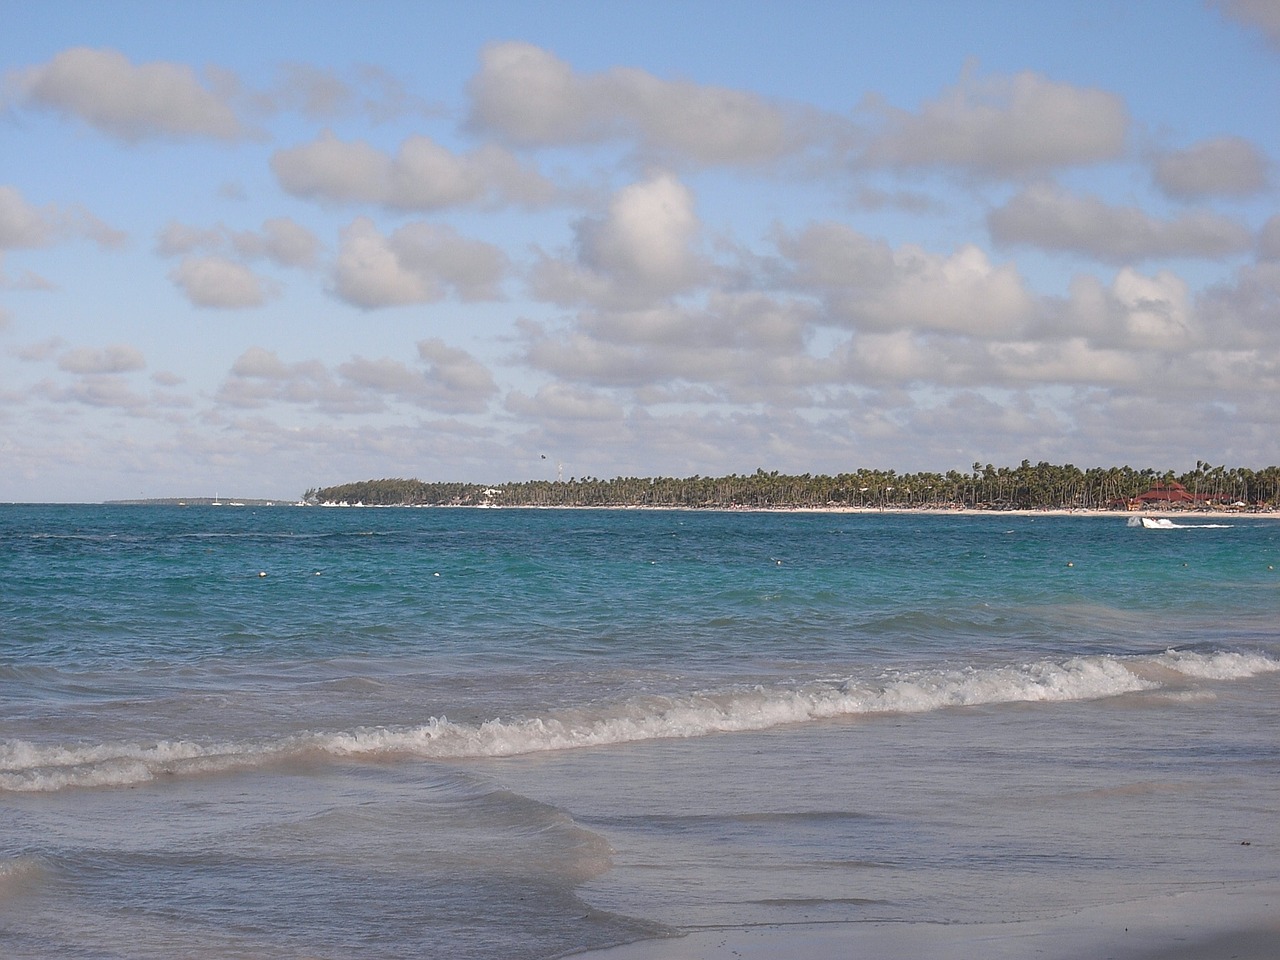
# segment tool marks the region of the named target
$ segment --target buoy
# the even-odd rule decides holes
[[[259,579],[260,578],[265,578],[268,574],[264,571],[260,571],[258,574]]]
[[[1066,564],[1067,567],[1072,567],[1074,566],[1073,562],[1068,561]]]

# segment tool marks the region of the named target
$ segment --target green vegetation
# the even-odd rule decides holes
[[[1070,464],[1062,466],[1024,461],[1015,469],[974,463],[971,472],[897,474],[894,470],[863,470],[835,475],[786,475],[760,470],[748,475],[600,479],[586,476],[565,481],[532,480],[488,486],[482,484],[426,482],[414,479],[370,480],[308,490],[304,497],[310,502],[376,505],[746,508],[819,508],[828,507],[1018,509],[1099,509],[1122,504],[1159,484],[1180,483],[1210,508],[1274,508],[1280,501],[1280,467],[1271,466],[1258,470],[1197,463],[1196,469],[1183,474],[1125,467],[1080,469]]]

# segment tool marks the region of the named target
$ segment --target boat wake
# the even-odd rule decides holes
[[[1179,523],[1167,518],[1130,517],[1127,524],[1131,527],[1140,527],[1146,529],[1230,529],[1233,525],[1229,524],[1207,523],[1201,523],[1189,524]]]

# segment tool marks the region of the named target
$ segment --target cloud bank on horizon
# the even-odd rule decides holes
[[[0,311],[0,500],[80,500],[200,494],[295,497],[306,487],[388,475],[483,482],[543,477],[841,471],[865,467],[941,470],[1024,460],[1185,468],[1198,460],[1260,467],[1280,461],[1280,4],[1266,0],[1121,5],[966,3],[741,5],[730,23],[721,4],[496,4],[478,12],[423,4],[226,6],[123,3],[112,17],[66,17],[81,4],[50,3],[1,40]]]

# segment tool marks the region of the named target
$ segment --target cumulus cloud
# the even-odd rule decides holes
[[[747,164],[776,160],[803,148],[808,141],[806,114],[738,90],[661,79],[636,68],[615,68],[599,74],[580,74],[552,53],[522,41],[490,44],[482,53],[480,70],[467,86],[471,99],[470,125],[518,145],[539,147],[598,143],[614,139],[631,139],[644,151],[661,153],[703,164]],[[835,118],[828,118],[829,125],[841,126]]]
[[[489,370],[466,351],[450,347],[438,338],[429,338],[418,342],[417,346],[420,359],[425,364],[428,380],[438,384],[454,396],[488,397],[495,394],[497,387]]]
[[[415,370],[405,363],[385,358],[374,360],[357,357],[338,367],[338,373],[347,381],[362,388],[446,413],[479,413],[487,409],[489,400],[498,390],[489,370],[466,351],[450,347],[436,337],[418,342],[418,352],[424,368]]]
[[[1212,331],[1213,342],[1227,348],[1237,348],[1260,352],[1280,363],[1280,325],[1275,321],[1280,314],[1280,259],[1241,268],[1234,277],[1211,286],[1200,295],[1197,301],[1197,310],[1206,328]]]
[[[0,248],[0,289],[9,289],[47,292],[56,290],[58,286],[46,278],[29,270],[24,270],[17,277],[10,277],[5,269],[4,251]]]
[[[234,231],[221,224],[211,228],[201,228],[172,221],[157,236],[156,252],[163,256],[177,256],[200,252],[218,252],[231,251],[247,259],[266,259],[279,266],[306,268],[315,266],[320,250],[320,242],[311,231],[285,216],[265,220],[260,231]]]
[[[105,249],[116,248],[124,243],[124,235],[83,210],[58,206],[53,204],[37,207],[27,202],[19,190],[10,186],[0,186],[0,250],[41,247],[71,237],[86,237]]]
[[[591,391],[561,383],[553,383],[540,387],[533,396],[514,390],[504,401],[508,411],[520,417],[548,423],[563,424],[567,422],[616,423],[624,417],[624,407],[608,394],[600,391]]]
[[[60,402],[73,402],[95,407],[131,410],[142,410],[150,405],[147,397],[131,388],[124,377],[105,375],[91,375],[83,377],[65,389],[55,390],[50,393],[50,398]]]
[[[536,267],[532,285],[540,298],[563,304],[580,303],[637,305],[665,297],[687,289],[705,275],[707,264],[694,250],[701,226],[695,211],[693,194],[677,179],[668,173],[658,173],[643,181],[626,186],[613,196],[604,217],[581,219],[575,227],[576,249],[572,257],[545,259]]]
[[[0,250],[7,249],[39,247],[49,242],[55,231],[54,220],[49,211],[40,211],[26,202],[19,191],[10,186],[0,186]]]
[[[1122,99],[1105,91],[1054,82],[1036,73],[1023,72],[1013,76],[979,79],[966,75],[960,83],[913,113],[873,103],[873,112],[879,114],[883,128],[871,141],[862,159],[872,166],[953,168],[980,177],[1023,177],[1057,168],[1097,163],[1121,156],[1130,122]]]
[[[382,234],[370,219],[360,217],[343,230],[341,247],[333,272],[333,290],[339,298],[365,309],[439,301],[451,293],[465,301],[496,300],[501,298],[500,286],[507,263],[505,255],[495,246],[463,237],[449,226],[418,222],[405,225],[388,236]]]
[[[1082,275],[1073,281],[1066,309],[1067,330],[1080,332],[1095,346],[1166,354],[1183,353],[1202,344],[1203,336],[1185,280],[1169,271],[1162,271],[1150,277],[1127,267],[1119,271],[1108,289],[1094,277]]]
[[[1226,16],[1261,32],[1273,48],[1280,52],[1280,7],[1272,0],[1211,0]]]
[[[408,114],[428,115],[439,113],[439,109],[410,94],[398,79],[386,71],[374,66],[362,66],[345,76],[307,63],[290,62],[280,65],[278,78],[273,87],[254,98],[258,107],[266,112],[293,111],[313,120],[330,120],[357,115],[366,117],[375,122],[383,122]]]
[[[188,299],[194,306],[224,309],[240,309],[261,306],[275,291],[269,283],[243,264],[218,256],[187,256],[170,274],[170,278],[181,288]]]
[[[430,211],[462,206],[540,205],[550,202],[556,194],[551,182],[498,146],[486,145],[469,154],[456,154],[426,136],[407,137],[393,157],[363,141],[341,141],[328,132],[311,143],[275,152],[271,160],[272,168],[283,189],[296,196],[331,203],[364,203],[400,210]]]
[[[1093,196],[1076,197],[1053,185],[1036,185],[1020,192],[987,217],[993,239],[1000,244],[1019,244],[1080,254],[1109,262],[1132,262],[1165,257],[1193,257],[1219,259],[1251,249],[1254,238],[1244,226],[1226,216],[1206,211],[1191,212],[1168,221],[1154,218],[1136,206],[1112,206]]]
[[[993,265],[985,253],[975,245],[965,245],[950,255],[932,253],[912,244],[893,249],[842,224],[822,223],[779,238],[782,280],[793,288],[819,297],[826,305],[828,323],[868,330],[920,329],[982,337],[1006,336],[1026,326],[1034,316],[1036,304],[1013,264]]]
[[[58,367],[64,371],[77,374],[109,374],[129,372],[144,369],[146,365],[144,357],[138,349],[127,345],[110,345],[100,349],[88,348],[77,348],[66,351],[58,358]]]
[[[217,392],[216,398],[220,404],[240,408],[259,408],[275,403],[315,406],[325,413],[371,413],[383,409],[380,401],[350,387],[338,383],[324,364],[316,360],[286,363],[273,351],[255,346],[247,349],[234,361],[228,376]]]
[[[246,130],[224,98],[201,83],[191,69],[184,65],[161,61],[135,65],[117,50],[75,47],[55,55],[48,63],[12,72],[9,79],[20,93],[20,102],[32,107],[47,109],[79,119],[107,135],[131,142],[157,137],[178,138],[206,137],[230,141],[246,136]]]
[[[359,414],[384,410],[389,400],[448,413],[483,413],[497,388],[489,371],[468,352],[448,346],[438,339],[427,339],[418,343],[419,366],[388,358],[370,359],[357,356],[331,370],[317,360],[286,363],[273,351],[253,346],[237,358],[217,397],[221,402],[234,407],[255,408],[274,403],[315,406],[329,414]]]
[[[1258,245],[1258,258],[1265,261],[1280,261],[1280,213],[1270,217],[1263,226],[1259,234]]]
[[[1266,187],[1268,178],[1266,157],[1250,141],[1237,137],[1222,137],[1199,143],[1185,150],[1167,153],[1157,159],[1154,171],[1156,182],[1167,195],[1179,199],[1193,199],[1205,197],[1241,197],[1253,195]]]
[[[525,363],[564,381],[599,388],[623,388],[636,392],[646,403],[733,402],[794,399],[806,388],[831,381],[830,363],[805,352],[812,310],[806,303],[755,293],[718,293],[701,306],[665,306],[635,311],[603,311],[584,314],[565,327],[554,329],[531,323],[522,324]]]
[[[311,231],[286,216],[264,220],[261,232],[244,231],[234,234],[232,240],[236,250],[244,256],[253,258],[263,257],[280,266],[308,268],[316,265],[321,244]]]

